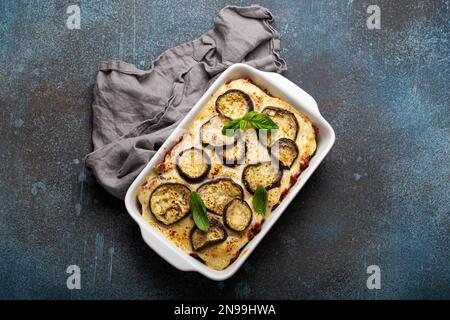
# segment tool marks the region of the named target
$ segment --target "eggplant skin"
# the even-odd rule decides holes
[[[290,111],[276,107],[268,106],[262,110],[262,113],[267,115],[277,124],[279,128],[275,134],[275,138],[279,137],[283,137],[291,139],[295,141],[299,130],[299,125],[297,119],[294,114]]]
[[[254,164],[250,164],[245,167],[242,174],[242,180],[244,185],[248,192],[254,194],[258,186],[262,186],[269,190],[280,186],[283,175],[283,171],[282,171],[280,166],[277,166],[273,161],[269,161],[265,162],[261,162]],[[276,172],[269,172],[275,168]]]
[[[205,150],[200,149],[193,147],[182,151],[181,151],[176,159],[176,167],[177,171],[181,177],[185,180],[190,183],[196,183],[200,182],[206,178],[210,171],[211,167],[211,161],[208,155]],[[202,163],[187,163],[191,166],[196,165],[204,166],[204,167],[200,173],[192,173],[188,172],[188,169],[197,169],[195,168],[182,168],[183,164],[179,162],[181,158],[182,160],[183,155],[187,154],[189,152],[195,152],[199,154],[202,158]],[[191,160],[196,161],[196,160],[191,158]]]
[[[171,225],[179,221],[185,217],[190,213],[190,208],[189,199],[191,190],[185,185],[181,183],[168,182],[160,185],[151,193],[149,201],[149,208],[156,220],[167,226]]]
[[[207,122],[203,123],[200,129],[200,141],[204,147],[211,147],[215,148],[229,145],[233,145],[236,141],[237,137],[236,135],[231,136],[223,135],[222,130],[224,125],[230,121],[226,118],[218,115],[211,117]]]
[[[253,110],[253,103],[249,95],[241,90],[236,89],[228,90],[222,94],[216,99],[215,106],[216,112],[227,118],[232,119],[242,118],[248,112]]]
[[[269,152],[275,161],[279,161],[279,165],[280,165],[282,169],[290,169],[293,164],[297,158],[299,154],[299,150],[297,144],[293,140],[286,138],[281,138],[276,140],[273,145],[269,148]]]
[[[223,217],[224,225],[228,228],[235,231],[240,232],[244,231],[251,223],[253,214],[252,210],[248,204],[245,200],[237,199],[232,199],[227,205],[224,209]],[[237,219],[241,219],[237,223],[236,222]],[[235,217],[237,213],[238,217]]]
[[[206,248],[223,242],[228,238],[228,234],[222,223],[213,218],[209,218],[209,227],[207,233],[199,229],[194,225],[190,232],[189,237],[193,251],[201,251]]]
[[[209,211],[218,215],[222,215],[225,207],[232,199],[236,198],[243,199],[244,195],[243,188],[233,180],[230,178],[217,178],[205,182],[197,188],[197,191],[202,198],[208,211]]]

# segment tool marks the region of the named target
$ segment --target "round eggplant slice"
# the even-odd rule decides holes
[[[202,231],[195,226],[191,229],[190,233],[190,237],[191,245],[194,251],[200,251],[206,248],[220,243],[225,241],[228,235],[224,227],[220,222],[215,219],[209,219],[209,227],[207,232]]]
[[[196,183],[202,181],[208,174],[210,170],[211,166],[211,161],[207,153],[203,150],[192,147],[181,152],[178,156],[176,160],[176,167],[178,172],[182,178],[188,182],[192,183]]]
[[[250,207],[245,200],[238,199],[234,199],[228,203],[224,210],[223,216],[223,220],[226,227],[235,231],[239,232],[243,231],[250,225],[252,218],[252,211]]]
[[[243,171],[242,178],[244,184],[247,190],[252,194],[254,194],[258,186],[262,186],[269,190],[276,187],[280,186],[283,173],[279,165],[273,162],[269,161],[267,162],[262,162],[255,164],[250,164],[245,167]]]
[[[274,143],[270,149],[270,153],[275,159],[279,161],[279,165],[280,165],[282,169],[290,169],[292,165],[297,158],[299,153],[298,147],[294,141],[290,139],[285,138],[281,138],[274,142]]]
[[[253,109],[253,103],[249,95],[239,90],[233,89],[227,91],[218,97],[215,104],[216,110],[217,112],[227,118],[233,119],[242,118],[245,114]]]
[[[229,166],[234,166],[240,164],[242,164],[245,158],[246,152],[246,146],[245,137],[238,137],[238,138],[235,144],[230,146],[225,146],[221,148],[216,148],[217,153],[222,160],[222,164]]]
[[[224,146],[229,145],[233,145],[236,141],[237,137],[234,135],[230,136],[222,134],[222,130],[224,126],[229,120],[221,116],[214,116],[203,124],[200,129],[200,137],[201,141],[204,146],[210,146],[215,148]]]
[[[182,219],[189,213],[190,209],[189,203],[190,189],[182,183],[163,183],[154,190],[150,196],[149,206],[152,213],[157,220],[165,225],[170,225],[175,223]]]
[[[296,139],[299,127],[298,121],[293,113],[287,110],[270,106],[265,108],[262,113],[267,115],[278,125],[279,129],[274,133],[268,136],[275,139],[283,137],[290,139],[295,141]],[[270,140],[268,145],[271,145]]]
[[[232,199],[237,198],[242,199],[244,195],[242,187],[230,178],[219,178],[204,182],[197,190],[204,202],[206,207],[209,211],[222,216],[223,211],[225,207]]]

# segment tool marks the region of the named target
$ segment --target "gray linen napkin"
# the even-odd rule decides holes
[[[178,124],[191,109],[216,77],[228,67],[236,62],[243,62],[262,70],[280,72],[286,69],[285,61],[279,57],[280,43],[280,34],[274,29],[272,13],[262,6],[254,5],[247,7],[228,6],[222,9],[214,20],[214,28],[191,42],[182,44],[166,51],[155,60],[150,70],[139,70],[134,65],[120,61],[103,62],[97,75],[94,91],[93,114],[93,131],[92,135],[94,151],[85,157],[87,167],[91,168],[98,182],[109,192],[118,198],[123,199],[129,186]]]

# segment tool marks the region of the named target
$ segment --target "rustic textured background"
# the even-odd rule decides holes
[[[322,113],[335,129],[337,137],[335,147],[286,212],[237,274],[229,280],[217,283],[194,273],[181,273],[165,262],[143,243],[137,226],[127,214],[123,203],[106,194],[82,164],[82,157],[90,151],[92,87],[99,61],[110,58],[123,59],[145,69],[163,50],[198,36],[212,27],[212,18],[228,1],[44,1],[1,0],[0,5],[0,144],[0,298],[370,298],[450,298],[449,247],[450,178],[449,161],[449,1],[342,1],[260,1],[275,15],[277,28],[282,36],[282,55],[287,61],[289,70],[285,75],[312,95],[317,101]],[[66,287],[66,266],[78,264],[82,272],[82,290],[69,291]],[[81,3],[81,31],[66,28],[66,6]],[[381,266],[382,290],[368,290],[366,269],[371,263]],[[382,30],[368,30],[366,26],[368,4],[381,6]]]

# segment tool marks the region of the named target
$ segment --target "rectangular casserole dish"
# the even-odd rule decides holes
[[[232,276],[246,260],[273,225],[278,219],[330,150],[334,143],[335,137],[334,131],[327,121],[322,117],[315,101],[311,96],[286,78],[276,73],[260,71],[245,64],[234,64],[221,74],[177,127],[131,185],[127,192],[125,199],[125,205],[130,215],[139,225],[143,239],[152,249],[173,266],[182,271],[196,271],[213,280],[222,281]],[[168,149],[177,142],[178,138],[194,119],[198,113],[214,92],[224,84],[228,82],[240,78],[247,78],[260,87],[269,91],[272,95],[283,99],[308,117],[319,130],[317,137],[317,147],[315,155],[311,159],[309,165],[300,175],[278,207],[274,210],[262,225],[261,230],[243,249],[238,258],[224,270],[218,271],[212,269],[184,252],[157,230],[147,223],[141,214],[136,194],[139,186],[153,169],[164,157]]]

